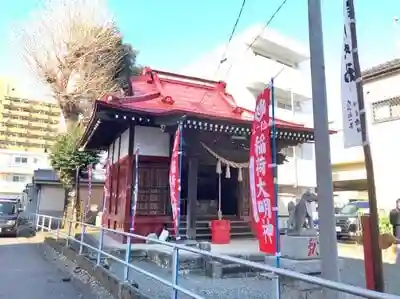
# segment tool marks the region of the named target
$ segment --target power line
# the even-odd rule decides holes
[[[236,29],[241,17],[243,11],[246,3],[246,0],[243,0],[239,13],[237,17],[234,25],[231,32],[228,42],[227,42],[225,50],[218,64],[217,70],[216,71],[214,75],[215,76],[218,72],[222,64],[226,59],[226,55],[231,41],[235,33]]]
[[[254,44],[257,40],[264,32],[267,27],[268,27],[278,14],[286,3],[287,3],[287,0],[283,0],[281,3],[274,12],[268,19],[258,34],[248,46],[246,50],[243,52],[247,52]],[[226,80],[232,67],[232,64],[231,64],[226,74]],[[280,72],[276,75],[280,74],[281,70]]]
[[[213,77],[214,78],[217,74],[222,64],[226,59],[226,55],[231,41],[236,31],[237,26],[239,22],[246,3],[246,0],[243,0],[238,14],[234,24],[229,38],[224,51],[219,62],[216,70]],[[204,92],[203,96],[199,103],[199,107],[202,104],[207,94],[207,90],[206,92]]]
[[[263,34],[265,30],[271,23],[275,18],[281,10],[288,0],[283,0],[281,3],[270,17],[269,17],[260,31],[250,44],[249,44],[247,48],[244,52],[246,52],[252,47],[259,37]],[[243,0],[242,5],[237,18],[234,25],[229,39],[226,48],[215,72],[214,77],[215,77],[219,70],[222,64],[223,63],[227,60],[225,56],[227,52],[230,43],[233,37],[240,19],[243,10],[246,2],[246,0]],[[200,102],[199,101],[199,106],[202,104],[207,94],[207,90],[203,96]],[[232,64],[231,64],[226,74],[225,79],[226,80],[232,67]],[[283,70],[283,69],[281,69],[276,76],[280,74]]]

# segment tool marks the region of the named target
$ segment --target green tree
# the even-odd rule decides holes
[[[81,221],[83,220],[82,215],[82,203],[76,199],[80,197],[74,196],[68,196],[71,194],[77,194],[76,177],[77,170],[87,169],[89,164],[96,165],[99,161],[99,152],[91,152],[79,151],[77,145],[82,133],[82,128],[78,126],[66,133],[59,135],[53,147],[49,156],[52,166],[59,176],[60,180],[63,185],[65,190],[64,205],[64,221],[68,218],[76,218],[73,220]]]

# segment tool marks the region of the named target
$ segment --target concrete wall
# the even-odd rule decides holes
[[[44,214],[52,216],[61,217],[63,213],[64,203],[64,190],[62,186],[57,184],[53,185],[50,184],[46,185],[41,185],[37,190],[29,203],[25,206],[25,213],[37,213]],[[90,204],[90,210],[91,214],[96,214],[102,208],[101,204],[103,199],[103,185],[93,185],[92,188],[92,198]],[[84,202],[88,197],[88,191],[87,186],[82,186],[80,189],[80,199]]]

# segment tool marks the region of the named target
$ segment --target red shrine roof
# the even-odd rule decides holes
[[[102,100],[113,106],[126,109],[140,112],[144,112],[155,115],[180,114],[229,120],[233,121],[250,122],[253,120],[254,112],[238,106],[232,96],[226,92],[226,83],[213,81],[145,68],[142,75],[133,78],[131,82],[134,96],[128,96],[120,97],[112,95],[110,96],[105,96]],[[278,127],[297,130],[310,131],[314,130],[303,125],[276,119]]]

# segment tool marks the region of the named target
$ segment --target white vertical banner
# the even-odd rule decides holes
[[[354,15],[348,6],[347,0],[344,0],[343,12],[344,14],[344,23],[343,42],[341,68],[341,97],[342,107],[343,129],[344,147],[349,148],[358,146],[362,146],[362,138],[359,107],[357,93],[356,74],[354,65],[351,30],[350,29],[351,15]]]

